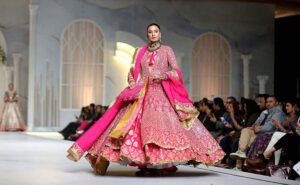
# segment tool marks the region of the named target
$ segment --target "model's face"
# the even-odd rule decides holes
[[[14,88],[13,84],[9,84],[8,87],[11,92]]]
[[[154,25],[153,25],[149,27],[147,31],[147,36],[148,40],[152,43],[154,42],[158,42],[160,40],[161,36],[161,35],[160,31],[158,27]]]

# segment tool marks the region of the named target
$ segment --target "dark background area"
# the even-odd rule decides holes
[[[274,89],[275,95],[280,99],[299,97],[300,93],[299,91],[300,85],[300,24],[300,15],[292,16],[283,18],[275,19],[275,66]]]

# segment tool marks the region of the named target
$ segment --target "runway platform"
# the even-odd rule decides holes
[[[260,185],[283,184],[300,184],[300,182],[259,175],[215,167],[208,167],[201,165],[195,168],[191,166],[180,166],[177,173],[152,177],[148,176],[144,177],[135,177],[136,168],[130,167],[126,167],[115,164],[110,165],[106,176],[98,176],[93,173],[89,164],[84,158],[76,163],[66,158],[66,151],[73,142],[63,140],[58,133],[38,132],[25,133],[13,132],[0,132],[0,185],[128,185],[206,185]]]

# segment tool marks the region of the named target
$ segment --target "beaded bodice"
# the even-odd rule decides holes
[[[145,79],[150,76],[164,73],[168,71],[170,66],[173,69],[178,67],[176,63],[176,59],[173,51],[169,46],[163,45],[159,48],[159,49],[153,52],[146,51],[141,61],[141,69],[142,79]]]

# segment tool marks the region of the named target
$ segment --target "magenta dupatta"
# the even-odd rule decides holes
[[[174,72],[167,72],[166,74],[169,80],[166,80],[162,81],[162,84],[165,91],[172,105],[173,105],[177,102],[186,103],[194,103],[189,99],[188,94],[188,93],[185,87],[184,86],[181,73],[179,69],[173,69]],[[174,73],[176,73],[175,75],[174,77]]]
[[[198,110],[193,106],[193,102],[189,99],[187,90],[184,86],[183,80],[182,79],[182,75],[179,69],[173,69],[172,71],[166,72],[166,74],[169,80],[166,80],[162,81],[162,85],[165,92],[174,109],[183,125],[184,129],[190,129],[197,118],[199,114]]]

